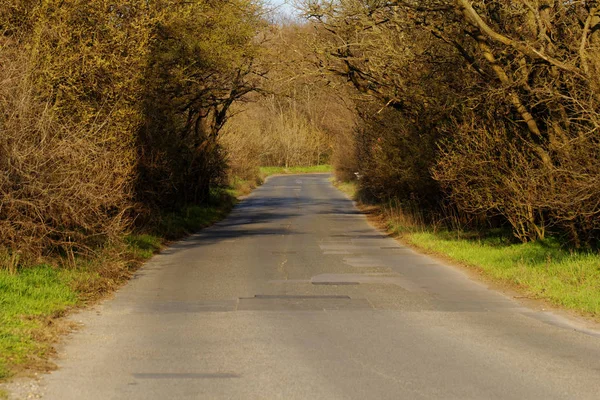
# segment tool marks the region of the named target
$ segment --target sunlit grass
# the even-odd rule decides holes
[[[436,233],[428,232],[413,232],[402,235],[404,239],[422,249],[440,254],[462,263],[477,268],[493,279],[516,286],[524,291],[528,296],[548,300],[555,304],[596,316],[600,315],[600,254],[588,252],[571,252],[561,247],[558,241],[550,239],[542,242],[524,243],[511,243],[510,238],[499,236],[481,239],[461,238],[455,233],[449,232]]]
[[[334,179],[332,181],[335,187],[337,188],[344,193],[349,197],[354,200],[356,200],[356,198],[358,191],[358,187],[357,182],[351,181],[352,182],[338,181]]]
[[[269,176],[279,174],[293,174],[316,173],[328,173],[333,171],[331,165],[316,165],[318,166],[300,167],[259,167],[260,174],[263,179]]]
[[[43,357],[47,352],[49,348],[48,344],[39,341],[36,337],[44,327],[44,318],[59,315],[69,308],[77,303],[77,295],[69,284],[76,272],[56,269],[49,266],[41,265],[20,270],[13,275],[6,271],[0,271],[0,379],[9,376],[11,369],[25,364],[35,357]]]

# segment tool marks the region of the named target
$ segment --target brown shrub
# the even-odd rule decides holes
[[[148,3],[143,0],[109,2],[93,0],[42,1],[14,0],[0,10],[0,216],[0,250],[13,265],[19,259],[26,263],[46,255],[62,255],[72,262],[76,254],[98,253],[110,240],[118,240],[136,217],[133,206],[143,202],[141,209],[156,212],[188,202],[202,202],[211,185],[223,177],[224,166],[222,150],[216,142],[216,136],[226,121],[231,104],[255,88],[247,78],[253,74],[252,64],[259,44],[254,42],[262,23],[257,6],[244,0],[221,2],[202,0],[183,3],[167,0]]]
[[[68,254],[75,252],[88,252],[108,239],[113,239],[121,233],[126,223],[123,217],[129,198],[129,186],[132,167],[131,158],[126,156],[130,149],[97,134],[111,121],[98,121],[90,126],[79,126],[60,119],[50,104],[39,99],[35,94],[28,71],[28,59],[21,54],[5,49],[0,49],[0,83],[0,129],[3,133],[0,137],[0,234],[0,247],[9,248],[12,252],[21,254],[21,261],[31,261],[49,252],[57,251]]]

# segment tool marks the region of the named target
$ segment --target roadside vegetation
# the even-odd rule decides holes
[[[310,26],[292,23],[273,25],[265,40],[263,48],[263,60],[269,72],[259,91],[246,97],[245,101],[234,105],[231,117],[218,138],[227,153],[230,179],[260,181],[270,174],[288,171],[305,172],[328,172],[332,163],[339,158],[339,145],[351,134],[356,119],[349,93],[346,88],[314,75],[318,72],[307,58],[311,51],[306,45],[307,36],[311,31]]]
[[[523,243],[514,241],[510,234],[505,232],[471,232],[449,231],[423,231],[402,234],[403,238],[420,249],[447,257],[462,264],[479,269],[489,278],[507,284],[511,287],[520,289],[524,297],[548,300],[551,304],[596,317],[600,316],[600,255],[586,251],[570,251],[562,247],[560,242],[554,238],[548,238],[542,241]],[[392,219],[389,226],[393,230],[402,230],[406,228],[396,225]]]

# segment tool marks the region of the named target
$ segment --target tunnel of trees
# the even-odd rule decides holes
[[[332,163],[339,179],[353,179],[358,171],[362,195],[376,202],[395,201],[408,210],[417,210],[425,220],[479,227],[501,226],[511,230],[518,241],[537,241],[553,234],[572,247],[597,247],[600,236],[600,1],[519,0],[298,0],[299,18],[274,20],[261,2],[253,0],[193,0],[185,2],[166,0],[10,0],[0,11],[0,249],[9,258],[16,254],[25,262],[64,253],[92,254],[158,213],[208,201],[212,188],[226,186],[233,179],[255,179],[259,165],[299,166]]]

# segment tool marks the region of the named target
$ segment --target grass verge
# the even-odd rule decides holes
[[[48,360],[53,351],[52,345],[58,336],[71,328],[59,318],[71,309],[85,305],[113,291],[123,284],[142,263],[158,251],[169,241],[184,237],[225,217],[235,203],[232,191],[222,191],[214,192],[213,199],[209,205],[188,207],[178,212],[166,213],[156,217],[148,227],[126,236],[122,243],[115,244],[101,252],[93,259],[80,259],[70,267],[58,267],[62,260],[52,260],[55,265],[43,264],[18,269],[15,274],[0,268],[0,381],[25,371],[43,371],[53,368]]]
[[[358,200],[358,186],[356,182],[348,182],[338,181],[334,179],[336,178],[332,178],[331,180],[334,185],[334,186],[354,200]]]
[[[294,174],[317,173],[327,173],[332,172],[332,165],[316,165],[318,166],[302,167],[259,167],[259,173],[261,178],[264,179],[269,176],[279,174]]]
[[[600,255],[596,252],[577,252],[564,248],[558,240],[551,238],[544,241],[529,243],[517,243],[509,232],[498,230],[483,232],[441,231],[425,226],[414,224],[415,218],[397,209],[389,209],[379,206],[376,215],[390,233],[416,248],[442,257],[476,270],[492,280],[518,290],[526,297],[545,300],[555,305],[598,319],[600,315]],[[356,183],[335,183],[338,188],[351,196],[357,196]]]
[[[13,275],[0,271],[0,378],[8,377],[16,368],[26,365],[33,367],[44,367],[43,361],[51,350],[47,343],[52,337],[54,329],[50,320],[62,315],[68,308],[77,304],[78,298],[77,293],[69,284],[79,272],[53,268],[47,265],[42,265],[24,269]]]

